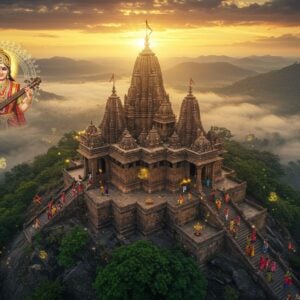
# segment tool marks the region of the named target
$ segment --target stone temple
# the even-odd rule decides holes
[[[84,193],[90,226],[96,235],[100,235],[105,227],[112,228],[118,237],[124,240],[137,233],[146,237],[158,232],[162,232],[179,241],[186,250],[202,264],[217,252],[225,250],[240,258],[255,281],[259,282],[271,299],[285,299],[285,292],[282,287],[283,274],[289,268],[282,259],[278,259],[278,272],[272,283],[268,283],[263,275],[257,272],[259,256],[249,257],[245,255],[245,243],[254,226],[257,231],[257,240],[255,244],[255,252],[260,253],[263,243],[267,210],[246,198],[246,182],[239,181],[236,177],[234,171],[223,166],[223,155],[226,151],[213,128],[207,132],[202,124],[199,104],[190,84],[187,95],[182,101],[179,116],[175,117],[169,95],[164,88],[163,78],[158,59],[149,46],[149,35],[146,35],[145,46],[135,61],[130,86],[122,104],[113,84],[112,94],[108,97],[103,118],[98,127],[91,123],[80,136],[79,153],[81,157],[82,165],[70,168],[64,172],[65,186],[69,186],[80,174],[83,179],[89,181],[89,187]],[[230,219],[240,217],[240,228],[235,238],[229,230],[223,214],[225,207],[229,209]],[[230,195],[230,203],[223,203],[222,209],[218,211],[215,204],[211,199],[212,189],[221,199],[224,194]],[[202,228],[201,235],[194,234],[197,226]],[[279,258],[274,250],[270,254],[271,259]]]

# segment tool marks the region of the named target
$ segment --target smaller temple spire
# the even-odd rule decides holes
[[[189,85],[189,95],[192,95],[192,85],[194,85],[194,82],[192,78],[190,78]]]

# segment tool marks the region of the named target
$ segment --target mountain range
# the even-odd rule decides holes
[[[183,62],[163,72],[164,80],[169,84],[178,86],[183,85],[187,85],[190,78],[198,85],[205,86],[223,86],[227,84],[232,83],[238,80],[257,74],[256,72],[238,67],[234,65],[227,62],[198,63],[192,62]]]
[[[281,113],[298,113],[300,110],[300,63],[295,63],[291,65],[278,70],[272,71],[247,78],[236,82],[228,86],[214,89],[212,90],[215,92],[222,95],[247,95],[252,96],[254,102],[263,103],[274,105],[279,108]]]

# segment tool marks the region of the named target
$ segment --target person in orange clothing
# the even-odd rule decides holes
[[[220,199],[218,198],[215,203],[217,210],[220,211],[222,206],[222,203]]]

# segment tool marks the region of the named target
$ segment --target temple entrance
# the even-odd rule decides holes
[[[193,180],[196,176],[196,166],[194,164],[190,163],[190,168],[189,177]]]
[[[102,174],[100,173],[105,174],[106,172],[106,163],[105,158],[102,158],[98,159],[98,167],[97,174]]]

